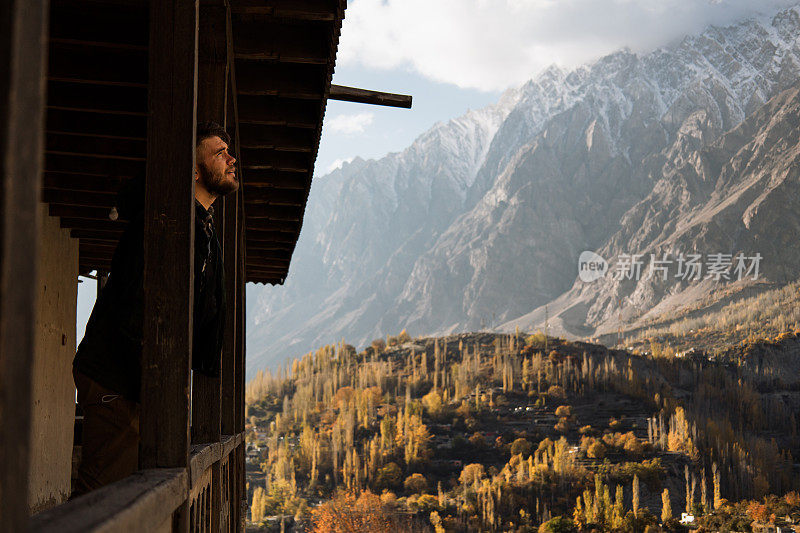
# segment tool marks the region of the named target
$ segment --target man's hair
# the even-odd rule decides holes
[[[199,146],[202,141],[208,138],[216,136],[223,140],[225,142],[230,145],[230,137],[223,127],[217,123],[212,121],[205,121],[197,124],[196,137],[196,145]]]

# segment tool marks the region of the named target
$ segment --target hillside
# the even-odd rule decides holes
[[[725,28],[716,27],[645,55],[623,50],[573,70],[552,67],[519,88],[509,90],[497,104],[434,126],[405,150],[374,161],[356,160],[329,175],[315,178],[303,230],[285,288],[250,287],[248,297],[248,375],[334,338],[346,337],[361,346],[384,331],[411,330],[443,334],[494,326],[525,316],[528,323],[537,324],[542,305],[551,303],[560,309],[565,334],[584,337],[615,328],[614,296],[631,296],[628,288],[611,287],[592,295],[575,292],[577,258],[583,250],[637,253],[669,245],[715,246],[706,253],[775,248],[765,265],[771,268],[770,282],[783,284],[796,280],[796,261],[782,246],[790,232],[781,233],[774,221],[795,221],[791,190],[797,176],[791,173],[770,182],[771,170],[744,176],[738,170],[791,162],[790,146],[752,137],[762,131],[792,135],[785,125],[771,130],[759,118],[772,98],[792,88],[800,77],[800,10],[794,7],[765,20],[748,20]],[[677,291],[640,289],[623,313],[623,320],[646,320],[643,309],[665,310],[700,300],[711,292],[701,284]],[[764,186],[771,194],[757,197]],[[685,225],[696,232],[679,233]]]
[[[368,531],[535,531],[544,523],[603,531],[684,530],[675,518],[690,511],[705,530],[749,528],[752,521],[800,521],[798,472],[792,456],[798,454],[797,414],[800,410],[800,376],[777,372],[782,353],[796,349],[798,338],[790,335],[768,347],[754,347],[711,359],[696,353],[681,358],[662,354],[646,355],[534,334],[529,336],[480,333],[413,339],[404,334],[375,342],[361,353],[345,343],[325,347],[294,361],[287,373],[260,372],[247,388],[248,474],[251,530],[344,531],[348,522]],[[757,505],[742,500],[777,494]]]

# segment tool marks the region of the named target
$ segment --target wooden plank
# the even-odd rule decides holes
[[[146,116],[147,110],[147,93],[146,88],[121,86],[101,86],[50,80],[48,84],[48,109],[74,109],[89,112],[115,114],[124,114]]]
[[[318,24],[299,21],[281,20],[245,15],[234,17],[233,25],[236,29],[234,37],[235,58],[240,59],[294,63],[325,64],[331,59],[330,46],[330,27],[322,26]]]
[[[127,178],[119,176],[98,176],[78,174],[71,175],[53,172],[45,172],[43,178],[43,186],[48,189],[96,192],[108,191],[116,193],[127,182]]]
[[[94,42],[104,42],[124,44],[146,48],[148,44],[149,24],[147,2],[126,3],[118,1],[112,2],[89,2],[85,0],[52,0],[50,31],[51,39],[73,39]]]
[[[42,168],[43,128],[45,97],[45,58],[48,10],[46,1],[11,0],[0,3],[0,151],[2,158],[0,177],[3,192],[0,210],[0,342],[0,445],[4,451],[0,471],[0,532],[26,531],[28,519],[28,480],[32,371],[34,352],[34,332],[39,230],[38,199]]]
[[[337,85],[331,85],[328,99],[353,102],[392,107],[405,108],[410,109],[412,106],[412,96],[375,91]]]
[[[82,154],[63,152],[45,154],[45,170],[52,171],[83,173],[94,175],[102,175],[126,177],[131,177],[142,175],[145,170],[145,161],[138,159],[113,159],[97,157],[97,154]]]
[[[248,208],[247,213],[248,222],[254,219],[261,219],[300,222],[302,215],[302,209],[297,207],[285,206],[272,206],[260,204],[253,204],[246,202]]]
[[[186,468],[174,468],[140,471],[124,479],[83,495],[64,504],[35,515],[31,521],[31,531],[38,533],[108,533],[122,531],[156,531],[187,498],[189,486],[189,477]]]
[[[62,217],[62,227],[70,227],[85,229],[99,229],[115,231],[121,231],[126,221],[121,218],[115,221],[110,220],[109,215],[110,209],[103,207],[88,207],[63,205],[51,203],[49,206],[49,212],[50,216],[58,216]],[[68,226],[63,223],[63,218],[72,219],[74,221],[80,220],[83,222],[77,222]],[[93,221],[100,221],[100,224],[94,224]]]
[[[275,96],[293,98],[301,98],[318,100],[324,97],[325,91],[324,74],[326,69],[325,65],[286,64],[276,63],[268,63],[253,61],[237,60],[236,64],[237,76],[237,94]]]
[[[264,15],[290,19],[330,22],[336,20],[339,2],[335,0],[235,0],[232,7],[232,11],[237,14]]]
[[[147,178],[145,195],[144,306],[142,372],[140,464],[142,468],[188,466],[190,427],[189,383],[192,348],[192,322],[194,271],[194,179],[197,84],[198,23],[198,0],[166,0],[150,4],[150,76]],[[185,503],[179,519],[181,530],[187,528]]]
[[[244,138],[248,139],[251,135],[251,130],[256,133],[260,128],[253,128],[252,125],[275,125],[315,129],[320,121],[319,108],[316,102],[311,101],[267,96],[239,95],[238,102],[240,112],[241,128]]]
[[[112,138],[135,139],[145,140],[147,133],[147,121],[146,117],[131,115],[107,115],[76,110],[56,109],[48,109],[46,127],[48,132],[56,131],[61,133],[65,133]]]
[[[308,190],[310,186],[310,173],[302,173],[290,172],[274,169],[249,169],[247,187],[257,187],[261,186],[288,189],[293,189]]]
[[[123,85],[135,87],[140,87],[147,84],[148,78],[148,55],[146,51],[135,49],[116,49],[100,47],[88,47],[78,44],[63,43],[51,43],[48,57],[49,61],[48,74],[49,79],[60,81],[81,81],[89,84],[110,85]]]
[[[211,120],[225,126],[227,109],[226,101],[227,93],[228,59],[226,8],[221,0],[219,2],[205,3],[200,7],[200,21],[198,69],[198,103],[197,108],[198,120],[206,121]],[[193,372],[192,407],[192,443],[214,442],[219,440],[221,427],[221,379],[220,374],[221,362],[218,358],[217,376],[207,376],[199,372]],[[222,219],[217,215],[215,222],[219,231],[222,226]],[[212,489],[213,494],[217,493],[217,489]],[[217,203],[222,204],[223,200]]]
[[[280,151],[272,149],[258,149],[242,147],[239,151],[240,155],[245,162],[244,169],[271,169],[302,173],[310,173],[313,168],[311,154],[303,152],[292,152]]]
[[[307,128],[294,128],[286,126],[262,125],[248,125],[243,128],[244,134],[242,141],[242,149],[269,149],[281,151],[287,151],[310,152],[314,150],[317,141],[314,130]]]
[[[247,221],[248,231],[248,235],[254,235],[256,237],[264,232],[272,232],[276,231],[291,234],[298,235],[301,227],[297,221],[275,220],[261,219],[250,219]]]
[[[79,191],[63,190],[43,189],[41,197],[44,202],[66,205],[96,207],[106,207],[109,209],[115,205],[116,194],[109,192],[101,192]]]
[[[249,185],[245,187],[245,193],[248,198],[248,205],[277,205],[301,207],[305,205],[307,194],[304,190],[262,187],[250,187]]]
[[[248,245],[257,245],[260,243],[285,243],[292,244],[296,243],[296,236],[294,233],[290,233],[275,231],[268,231],[258,232],[251,229],[248,233]]]

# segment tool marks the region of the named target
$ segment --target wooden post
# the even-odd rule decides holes
[[[197,79],[198,0],[163,0],[150,3],[150,73],[144,232],[144,306],[142,370],[140,468],[187,467],[189,458],[190,370],[192,347],[192,322],[194,271],[194,179]],[[183,511],[179,529],[188,528]]]
[[[226,9],[221,0],[210,3],[203,3],[200,9],[199,34],[198,83],[198,99],[197,112],[198,120],[206,121],[211,120],[225,126],[227,109],[226,100],[227,94],[228,58]],[[195,371],[193,379],[192,420],[192,443],[216,442],[220,440],[221,418],[220,377],[210,377]],[[216,201],[215,223],[218,235],[223,227],[224,199]]]
[[[39,228],[37,205],[41,187],[45,96],[45,81],[48,4],[46,0],[12,0],[0,3],[0,142],[2,193],[0,219],[0,343],[0,442],[3,458],[0,468],[0,532],[27,531],[27,510],[32,366],[33,362],[36,281]]]
[[[237,264],[237,276],[240,281],[238,285],[236,337],[235,378],[235,416],[236,428],[237,432],[244,432],[244,391],[245,333],[245,319],[246,277],[245,266],[246,262],[245,219],[243,192],[244,177],[240,176],[238,224],[238,240],[239,252]],[[237,531],[243,531],[245,514],[244,510],[246,495],[245,490],[245,451],[244,441],[237,449],[236,458],[237,486],[236,490],[237,496]]]
[[[238,210],[240,192],[225,197],[223,247],[225,271],[227,311],[221,370],[222,380],[222,433],[228,435],[237,433],[235,418],[235,378],[236,336],[238,300],[238,286],[241,282],[237,270],[238,244]],[[232,136],[232,149],[237,161],[239,156],[238,117],[238,108],[237,108],[230,11],[226,9],[226,28],[229,65],[226,128]],[[237,175],[241,178],[241,164],[237,164]]]

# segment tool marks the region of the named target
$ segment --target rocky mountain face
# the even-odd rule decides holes
[[[704,33],[642,56],[623,50],[570,72],[552,67],[518,89],[509,90],[497,104],[433,127],[406,150],[375,161],[356,160],[334,173],[315,179],[301,236],[286,285],[281,288],[250,287],[248,298],[248,369],[252,371],[342,337],[355,345],[406,328],[413,334],[439,334],[500,324],[534,326],[543,320],[544,308],[572,336],[590,336],[615,325],[621,315],[617,303],[624,298],[624,320],[639,320],[654,309],[666,309],[708,292],[710,283],[576,282],[579,254],[589,249],[608,259],[618,254],[705,250],[722,253],[762,251],[764,265],[789,265],[793,254],[783,246],[792,229],[781,230],[796,199],[797,166],[790,166],[797,147],[793,84],[800,78],[800,9],[793,8],[765,20],[750,20],[727,28],[708,28]],[[782,279],[797,278],[797,272],[782,267]]]

